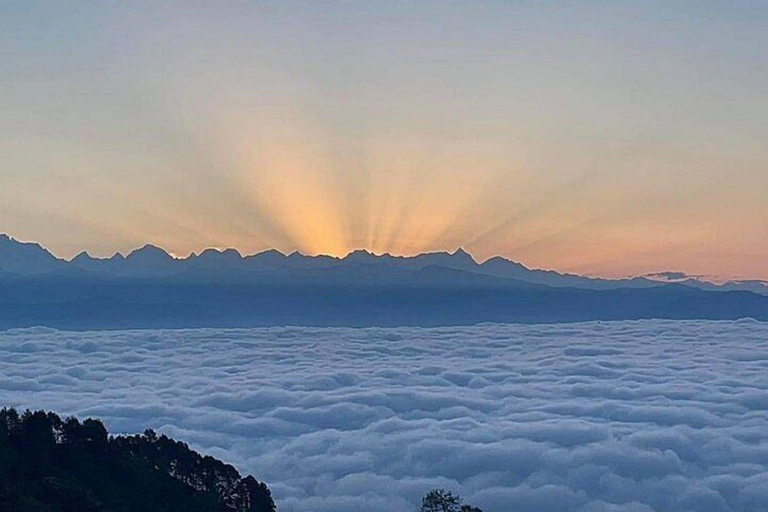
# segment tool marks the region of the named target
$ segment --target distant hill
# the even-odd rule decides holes
[[[162,327],[300,325],[452,325],[485,322],[562,322],[656,318],[683,319],[733,319],[747,317],[768,321],[768,287],[758,281],[718,285],[675,272],[621,280],[596,279],[544,270],[534,270],[497,256],[479,264],[465,251],[427,253],[411,257],[376,255],[366,251],[354,251],[345,257],[288,255],[272,250],[245,257],[235,250],[210,250],[178,260],[159,247],[147,245],[124,256],[100,259],[82,253],[70,261],[58,259],[38,244],[22,244],[4,235],[0,239],[0,329],[38,325],[75,329],[158,328]]]
[[[276,508],[268,488],[250,476],[243,478],[236,469],[213,458],[195,453],[185,444],[149,430],[142,435],[109,437],[101,421],[90,419],[81,422],[74,418],[63,419],[55,414],[42,411],[19,413],[13,409],[3,409],[0,413],[0,510],[7,512],[255,512],[275,512]]]

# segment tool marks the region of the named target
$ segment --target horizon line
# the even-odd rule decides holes
[[[191,251],[185,256],[180,256],[153,242],[147,242],[126,252],[116,251],[110,256],[103,257],[93,256],[86,250],[80,251],[70,258],[62,257],[37,240],[24,240],[16,237],[6,232],[0,232],[0,238],[6,238],[12,241],[22,244],[36,245],[43,249],[59,260],[67,262],[72,262],[81,255],[85,255],[92,259],[101,260],[107,260],[117,257],[127,258],[134,253],[149,248],[159,249],[175,260],[183,261],[193,257],[198,257],[207,251],[214,251],[222,254],[228,251],[234,251],[243,259],[271,252],[275,252],[286,258],[294,254],[310,258],[322,257],[335,259],[341,261],[356,253],[366,253],[374,257],[410,258],[433,254],[446,254],[452,256],[463,253],[467,255],[477,264],[482,264],[493,259],[500,258],[526,266],[518,261],[510,259],[500,254],[489,257],[481,261],[462,246],[456,247],[453,251],[446,249],[407,254],[394,254],[388,251],[378,253],[366,247],[355,248],[343,255],[335,255],[324,253],[311,254],[296,250],[285,252],[275,247],[271,247],[252,253],[245,253],[235,247],[223,247],[209,246],[202,248],[199,252]],[[553,269],[530,269],[534,270],[555,270]]]
[[[726,278],[715,276],[696,274],[691,274],[681,271],[662,270],[620,277],[607,277],[591,274],[581,274],[550,268],[538,268],[530,267],[522,262],[499,254],[491,256],[481,261],[462,246],[458,246],[452,251],[447,249],[408,254],[394,254],[390,252],[377,253],[370,249],[364,247],[351,250],[346,254],[342,256],[321,253],[309,254],[296,250],[289,252],[285,252],[275,247],[267,248],[257,252],[245,254],[235,247],[219,247],[209,246],[202,249],[198,252],[191,251],[185,256],[180,256],[153,242],[148,242],[127,252],[115,251],[111,256],[103,257],[92,256],[87,250],[80,251],[68,259],[59,255],[38,241],[20,239],[7,232],[0,232],[0,239],[4,238],[23,245],[36,245],[56,259],[63,262],[72,263],[79,257],[84,255],[90,259],[105,261],[116,258],[127,259],[133,254],[146,249],[155,249],[161,251],[175,261],[181,262],[198,257],[207,252],[212,251],[221,254],[231,251],[235,252],[241,260],[269,253],[276,253],[285,258],[295,255],[307,258],[330,258],[341,262],[353,255],[359,253],[364,253],[377,258],[387,257],[398,259],[408,259],[423,256],[444,254],[450,256],[465,254],[479,267],[492,260],[500,259],[513,264],[521,265],[527,270],[531,271],[554,272],[564,276],[570,276],[611,281],[617,281],[643,278],[662,283],[671,283],[687,280],[695,280],[717,284],[722,284],[735,281],[753,281],[764,283],[768,281],[758,278],[743,278],[739,276],[733,276]],[[679,274],[685,276],[681,279],[658,279],[665,274]]]

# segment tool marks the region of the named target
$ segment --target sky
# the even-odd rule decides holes
[[[152,242],[181,257],[208,247],[234,247],[247,254],[267,249],[343,255],[354,249],[406,254],[463,247],[480,260],[499,254],[534,267],[610,277],[676,270],[715,278],[768,278],[768,4],[761,2],[536,2],[516,1],[448,2],[1,2],[0,15],[0,230],[22,240],[36,240],[64,258],[85,250],[104,257]]]

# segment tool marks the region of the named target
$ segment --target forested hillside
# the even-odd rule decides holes
[[[211,457],[198,454],[185,444],[149,430],[138,436],[110,436],[101,421],[90,419],[81,422],[75,418],[63,419],[53,413],[41,411],[19,413],[13,409],[2,409],[0,415],[0,510],[7,512],[271,512],[277,510],[267,486],[250,476],[243,478],[235,468]]]

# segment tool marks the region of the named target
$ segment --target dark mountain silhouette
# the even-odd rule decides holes
[[[160,275],[165,275],[177,273],[182,270],[173,257],[161,248],[151,245],[147,245],[128,254],[120,267],[120,273],[123,275],[153,277]]]
[[[260,253],[244,257],[244,268],[255,270],[270,270],[284,267],[287,263],[288,257],[275,249],[271,249]]]
[[[4,234],[0,234],[0,271],[6,274],[31,275],[53,271],[64,266],[66,262],[57,258],[37,243],[25,243],[19,242]]]
[[[190,266],[201,269],[216,270],[224,268],[236,267],[242,265],[243,261],[242,255],[237,251],[233,249],[227,249],[223,251],[215,249],[208,249],[197,255],[191,255],[188,259]]]
[[[117,273],[120,268],[125,264],[125,257],[118,253],[112,257],[107,259],[93,258],[86,252],[82,252],[70,261],[70,265],[82,270],[95,273]]]
[[[68,262],[54,256],[38,244],[18,242],[6,235],[0,235],[0,277],[37,275],[76,268],[98,275],[155,277],[202,271],[210,272],[237,271],[244,273],[363,267],[392,268],[407,270],[416,270],[431,266],[467,271],[472,273],[513,279],[555,287],[571,287],[589,289],[649,288],[672,282],[711,291],[749,291],[768,295],[768,282],[759,280],[732,281],[721,284],[710,283],[700,276],[690,276],[681,272],[660,272],[628,279],[602,279],[529,268],[522,264],[499,256],[493,257],[482,263],[476,262],[469,253],[460,248],[453,253],[443,252],[426,253],[408,257],[387,254],[377,255],[365,250],[357,250],[342,258],[322,255],[309,256],[296,252],[286,255],[274,249],[243,257],[236,249],[209,249],[182,259],[176,259],[159,247],[148,244],[125,257],[118,253],[110,258],[94,258],[84,251]]]
[[[196,453],[185,444],[148,430],[142,435],[110,437],[101,421],[91,419],[61,418],[55,414],[42,411],[18,413],[13,409],[2,409],[0,413],[0,509],[9,512],[107,512],[114,511],[137,512],[275,512],[276,508],[267,486],[250,476],[243,478],[235,468],[213,458]]]
[[[646,288],[656,286],[660,283],[641,277],[637,278],[613,280],[587,277],[570,274],[565,274],[550,270],[542,270],[530,269],[522,264],[497,256],[488,260],[481,265],[481,272],[494,276],[515,278],[554,287],[571,287],[591,289]]]
[[[427,253],[411,257],[376,255],[366,251],[354,251],[345,257],[288,255],[272,250],[245,257],[235,250],[210,250],[178,260],[159,247],[148,245],[129,254],[101,260],[82,253],[69,262],[57,259],[38,244],[22,244],[4,236],[0,241],[0,328],[40,325],[76,329],[218,326],[305,325],[442,325],[487,322],[561,322],[652,318],[717,319],[754,318],[768,321],[768,287],[759,282],[718,285],[694,279],[670,283],[647,278],[617,280],[597,279],[529,268],[497,256],[479,264],[465,251]]]

